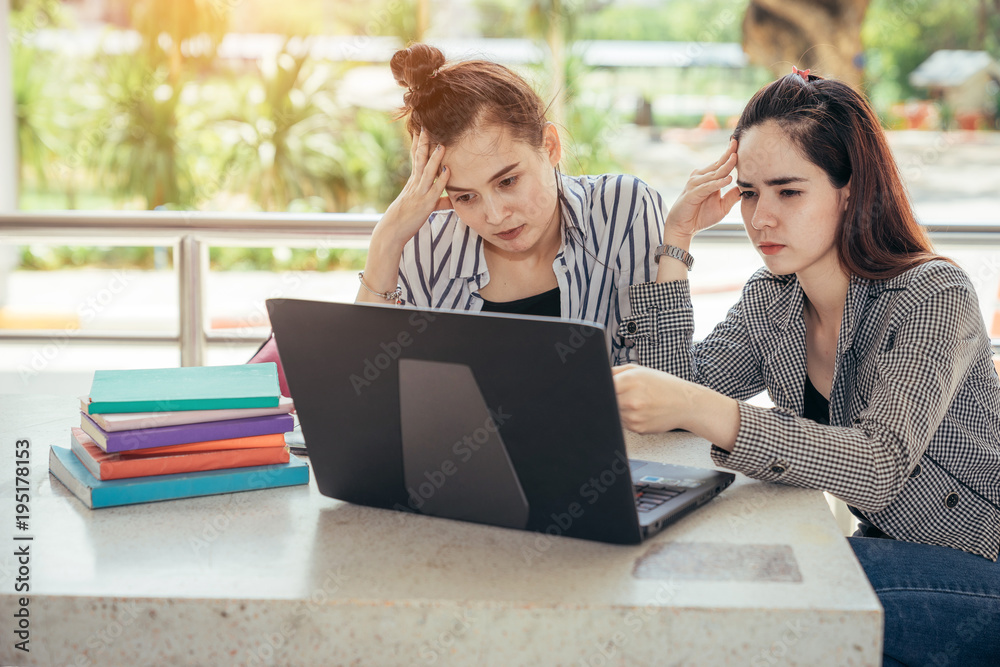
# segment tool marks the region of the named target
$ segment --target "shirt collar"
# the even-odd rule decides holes
[[[455,218],[455,225],[452,235],[452,253],[449,268],[449,278],[454,279],[471,279],[486,273],[487,269],[482,237],[464,223],[454,212]],[[564,244],[573,242],[573,236],[566,233],[569,227],[575,228],[585,240],[588,234],[587,227],[584,223],[584,215],[589,199],[589,193],[580,179],[571,177],[558,173],[558,197],[560,208],[560,222],[562,226]]]
[[[875,285],[873,290],[873,282],[852,274],[850,281],[842,318],[838,341],[838,352],[843,353],[853,345],[855,330],[866,309],[865,304],[869,297],[874,297],[882,287],[892,288],[897,286]],[[769,277],[777,282],[783,282],[784,286],[780,291],[778,297],[768,306],[768,313],[776,330],[784,332],[791,325],[802,319],[802,311],[804,300],[804,293],[799,282],[794,274],[778,276],[773,274]]]

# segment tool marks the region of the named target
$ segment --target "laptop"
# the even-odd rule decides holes
[[[328,497],[362,505],[619,544],[637,544],[713,498],[734,480],[732,473],[628,459],[611,374],[605,328],[585,321],[516,315],[476,313],[290,299],[268,299],[267,307],[319,490]]]

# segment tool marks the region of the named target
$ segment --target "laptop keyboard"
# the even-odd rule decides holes
[[[656,485],[644,484],[636,484],[634,486],[637,510],[640,512],[647,512],[653,510],[672,498],[682,493],[687,489],[680,489]]]

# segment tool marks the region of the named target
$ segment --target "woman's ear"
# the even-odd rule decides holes
[[[561,143],[557,129],[554,123],[548,121],[544,127],[543,142],[543,146],[551,166],[556,167],[561,159]]]
[[[841,204],[842,212],[846,212],[848,206],[848,202],[850,197],[850,189],[851,183],[850,179],[840,191],[841,199]]]

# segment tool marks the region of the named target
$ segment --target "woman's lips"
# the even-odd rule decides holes
[[[760,246],[761,252],[767,255],[772,255],[777,253],[785,247],[784,245],[774,244],[761,244]]]
[[[524,225],[522,225],[507,231],[498,233],[497,232],[496,236],[504,240],[512,240],[516,238],[524,229]]]

